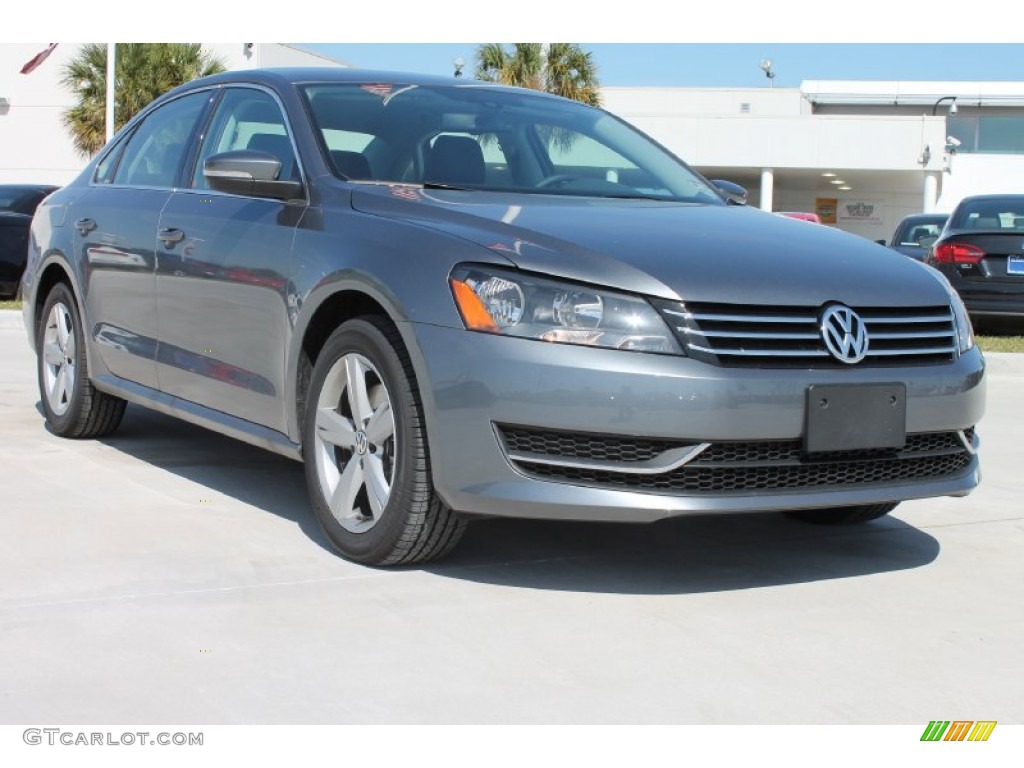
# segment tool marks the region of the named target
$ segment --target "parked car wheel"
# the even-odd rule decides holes
[[[865,523],[882,517],[888,514],[898,506],[898,502],[892,503],[820,509],[796,510],[788,511],[784,514],[795,519],[816,524],[831,525],[848,525]]]
[[[113,432],[120,425],[126,405],[124,400],[99,391],[92,385],[88,375],[86,348],[76,303],[71,290],[61,282],[50,291],[43,308],[42,321],[38,329],[37,358],[38,377],[41,400],[47,423],[54,434],[69,438],[97,438]]]
[[[428,450],[419,396],[409,357],[396,330],[384,318],[369,316],[347,321],[331,335],[317,359],[311,380],[303,434],[307,484],[315,513],[329,540],[345,558],[373,565],[409,564],[430,561],[449,553],[464,532],[465,522],[439,499],[432,486]]]

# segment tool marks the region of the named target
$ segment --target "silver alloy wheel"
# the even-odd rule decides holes
[[[62,416],[67,412],[74,394],[77,361],[75,335],[72,316],[68,308],[62,302],[57,302],[52,307],[46,321],[42,348],[44,388],[50,409],[56,416]]]
[[[320,489],[334,517],[345,530],[355,533],[366,532],[379,522],[388,500],[395,473],[396,442],[395,425],[390,396],[377,369],[365,356],[350,352],[338,359],[327,373],[316,404],[314,454]]]

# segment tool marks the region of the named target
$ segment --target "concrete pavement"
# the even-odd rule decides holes
[[[505,521],[476,522],[453,557],[430,567],[384,571],[348,563],[331,554],[309,510],[300,464],[133,406],[117,434],[101,442],[64,441],[47,433],[39,412],[33,360],[19,324],[3,321],[0,332],[0,723],[887,723],[924,724],[937,717],[1024,722],[1020,683],[1024,675],[1024,523],[1019,432],[1024,423],[1024,365],[1014,356],[991,356],[988,415],[980,426],[985,481],[972,497],[904,503],[890,518],[854,529],[820,529],[770,514],[685,519],[644,527]]]

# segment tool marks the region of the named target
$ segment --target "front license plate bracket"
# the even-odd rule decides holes
[[[808,453],[872,449],[896,449],[904,447],[906,440],[906,386],[901,383],[881,384],[839,385],[810,385],[807,390],[804,449]]]

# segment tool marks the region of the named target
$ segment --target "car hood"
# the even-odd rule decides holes
[[[31,216],[11,211],[0,211],[0,226],[27,226],[31,221]]]
[[[368,185],[355,189],[351,204],[362,212],[409,221],[478,243],[522,269],[673,300],[815,306],[834,300],[856,306],[922,306],[949,302],[944,287],[921,265],[889,249],[854,235],[744,207],[654,201],[422,189],[405,186]]]

